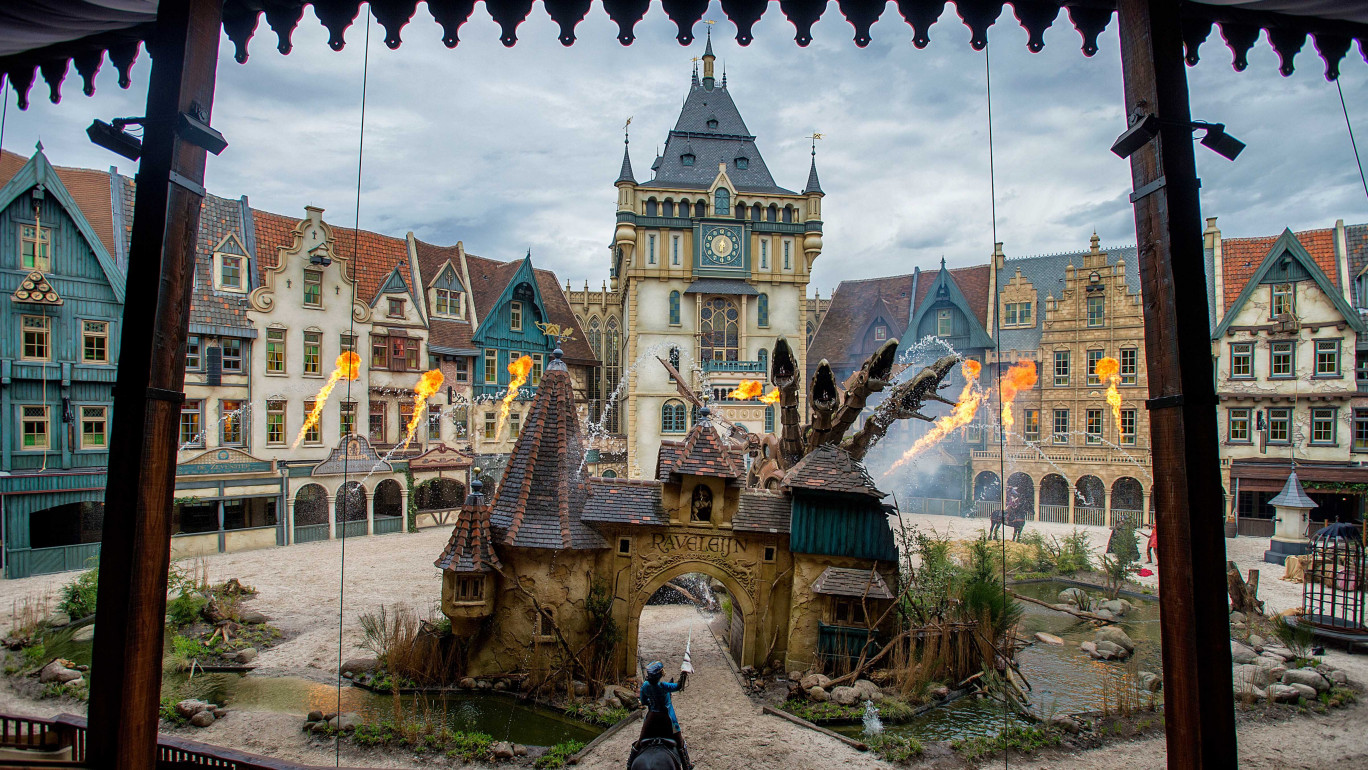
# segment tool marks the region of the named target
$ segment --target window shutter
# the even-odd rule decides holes
[[[222,352],[221,347],[216,345],[207,348],[206,354],[206,385],[213,386],[220,385],[222,380]]]

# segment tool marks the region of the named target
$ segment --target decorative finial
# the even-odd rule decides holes
[[[942,256],[941,261],[941,268],[944,269],[946,265],[946,261],[944,256]]]
[[[626,120],[624,124],[624,144],[629,144],[629,128],[633,118],[631,115]]]
[[[554,359],[559,360],[563,358],[564,354],[563,350],[558,347],[554,349],[552,354]]]
[[[812,156],[815,157],[815,151],[816,141],[823,139],[824,137],[823,133],[814,131],[814,133],[807,137],[804,138],[810,138],[812,147],[811,152]]]
[[[44,151],[44,147],[40,139],[35,145],[36,150],[40,152]]]

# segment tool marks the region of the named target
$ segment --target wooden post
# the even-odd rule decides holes
[[[207,119],[212,107],[223,0],[189,0],[162,3],[149,49],[153,58],[146,112],[143,151],[139,168],[115,401],[98,590],[98,620],[93,653],[88,756],[95,767],[133,770],[155,766],[171,518],[188,321],[206,152],[177,135],[178,114],[198,110]]]
[[[1151,437],[1158,539],[1168,767],[1195,770],[1237,767],[1226,589],[1223,524],[1216,412],[1201,221],[1189,107],[1178,0],[1118,0],[1118,16],[1126,110],[1150,113],[1165,121],[1156,138],[1130,156],[1134,189],[1144,194],[1133,197],[1145,324]]]

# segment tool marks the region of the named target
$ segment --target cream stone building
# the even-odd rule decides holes
[[[725,80],[714,77],[715,58],[710,41],[704,53],[702,79],[696,69],[682,111],[652,167],[652,180],[637,183],[626,150],[618,181],[617,222],[611,245],[611,278],[606,289],[570,293],[571,305],[592,337],[595,318],[603,325],[603,375],[591,400],[600,401],[604,432],[625,438],[625,467],[632,478],[653,477],[661,438],[684,436],[694,417],[656,357],[676,361],[696,389],[714,400],[714,415],[758,433],[774,430],[776,410],[760,403],[731,401],[726,395],[744,379],[768,380],[768,352],[777,337],[785,336],[798,358],[798,371],[804,371],[810,306],[806,294],[812,266],[822,251],[821,191],[814,160],[801,193],[776,184],[737,108]],[[625,376],[622,392],[614,403],[612,396]]]

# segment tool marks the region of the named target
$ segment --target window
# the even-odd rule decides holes
[[[757,326],[764,328],[769,326],[769,306],[768,295],[762,292],[757,299]]]
[[[510,330],[515,331],[522,331],[523,325],[522,303],[519,301],[514,301],[510,303]]]
[[[46,273],[51,271],[51,254],[50,250],[51,238],[51,229],[28,225],[20,225],[20,264],[22,269],[33,270]]]
[[[242,373],[243,368],[242,340],[238,339],[225,339],[221,341],[222,356],[221,357],[222,371]]]
[[[631,551],[631,538],[625,537],[620,537],[618,544],[617,553],[620,555],[630,555]]]
[[[656,264],[656,240],[657,236],[651,233],[648,237],[648,264],[652,265]]]
[[[681,324],[681,296],[679,291],[672,291],[669,296],[669,323],[676,326]]]
[[[792,242],[786,239],[783,243],[783,269],[787,270],[791,269],[791,250]]]
[[[1100,378],[1097,373],[1097,365],[1103,357],[1103,350],[1088,350],[1086,353],[1086,369],[1087,385],[1092,386],[1101,384]]]
[[[1132,409],[1122,409],[1120,412],[1120,444],[1128,446],[1132,446],[1136,444],[1136,436],[1137,414],[1136,410]]]
[[[1289,378],[1294,376],[1294,366],[1295,342],[1272,342],[1271,346],[1270,367],[1270,378]]]
[[[730,191],[725,188],[718,188],[714,194],[714,216],[722,217],[726,215],[731,207],[730,202]]]
[[[497,427],[496,416],[494,412],[486,412],[484,416],[484,438],[487,440],[494,440],[496,436],[496,429]]]
[[[303,357],[303,373],[307,376],[321,376],[321,332],[304,332]]]
[[[458,582],[459,586],[458,595],[458,601],[472,601],[477,602],[483,600],[484,576],[460,576]]]
[[[698,523],[710,522],[713,503],[713,492],[706,484],[699,484],[694,487],[691,497],[690,510],[690,521]]]
[[[1354,430],[1352,450],[1356,452],[1368,451],[1368,410],[1360,409],[1356,409],[1353,413]]]
[[[1086,412],[1086,443],[1091,444],[1100,444],[1102,439],[1102,409],[1088,409]]]
[[[1288,408],[1268,409],[1267,443],[1288,444],[1291,439],[1291,418],[1292,410]]]
[[[411,401],[400,401],[398,404],[398,414],[397,429],[400,433],[396,438],[396,442],[407,436],[408,428],[412,423],[415,409],[415,404]],[[414,426],[416,432],[416,426]]]
[[[1032,318],[1032,304],[1030,301],[1011,303],[1005,303],[1004,326],[1029,326],[1033,325]]]
[[[51,319],[46,316],[30,316],[24,315],[22,319],[22,358],[26,360],[47,361],[51,359]]]
[[[221,289],[236,291],[244,290],[243,277],[243,266],[244,258],[240,256],[226,255],[220,255],[220,268],[219,272]]]
[[[402,337],[389,337],[390,352],[389,369],[393,371],[416,371],[420,368],[418,364],[419,354],[419,340]]]
[[[201,433],[201,420],[202,402],[198,400],[187,400],[182,405],[180,419],[180,440],[181,448],[203,446],[203,437]]]
[[[429,441],[441,441],[441,412],[436,409],[430,409],[427,413],[427,437]]]
[[[509,430],[509,436],[510,440],[516,440],[520,435],[521,414],[518,412],[510,412],[508,420]]]
[[[674,201],[668,199],[663,202],[663,217],[674,217],[675,211]]]
[[[761,254],[760,266],[762,270],[769,270],[768,257],[768,240],[762,238],[760,242]]]
[[[49,413],[49,407],[45,405],[26,405],[21,407],[21,418],[22,450],[45,450],[50,448]]]
[[[371,442],[377,444],[385,442],[386,432],[386,404],[382,401],[372,401],[369,406],[368,438]]]
[[[320,445],[322,442],[322,422],[321,415],[319,420],[314,422],[304,434],[302,443],[306,445]],[[308,417],[316,407],[317,403],[314,399],[308,399],[303,402],[302,420],[307,421]]]
[[[201,341],[199,336],[187,336],[186,360],[185,367],[187,371],[198,371],[201,366]]]
[[[340,352],[356,352],[356,336],[348,333],[343,333],[339,335],[339,340]]]
[[[322,307],[322,271],[305,269],[303,273],[304,288],[303,293],[303,304],[307,307]]]
[[[1368,355],[1364,355],[1362,350],[1356,356],[1356,381],[1359,388],[1362,389],[1368,386]]]
[[[286,332],[282,329],[268,329],[266,335],[267,340],[266,357],[266,370],[268,374],[285,374]]]
[[[555,637],[555,627],[551,609],[542,609],[537,617],[536,631],[535,632],[538,637],[550,639]],[[693,156],[686,156],[691,158]]]
[[[82,321],[83,346],[83,361],[87,363],[108,363],[109,359],[108,352],[108,322],[92,321]]]
[[[285,441],[285,416],[286,402],[282,400],[268,400],[266,406],[266,445],[283,445]],[[312,404],[306,404],[305,419],[311,411]]]
[[[782,212],[782,221],[785,223],[792,223],[794,219],[794,210],[792,206],[785,206]]]
[[[713,297],[704,303],[700,312],[699,361],[737,361],[739,357],[739,311],[734,303],[724,297]],[[615,376],[609,375],[609,382],[616,382]]]
[[[859,599],[839,598],[833,598],[833,623],[840,625],[859,627],[864,627],[868,625],[865,614],[863,603]]]
[[[356,412],[356,402],[341,402],[339,405],[339,419],[340,430],[339,435],[344,436],[355,434]]]
[[[1290,283],[1273,284],[1272,289],[1271,316],[1275,318],[1281,315],[1289,315],[1295,313],[1295,295],[1294,284]]]
[[[661,422],[661,432],[677,434],[686,432],[687,428],[684,403],[677,400],[667,400],[662,407]]]
[[[1069,409],[1054,409],[1053,443],[1058,444],[1067,444],[1069,437]]]
[[[1251,410],[1247,408],[1230,408],[1228,412],[1228,419],[1227,442],[1246,444],[1251,443]]]
[[[874,339],[877,341],[883,341],[887,339],[887,327],[881,324],[875,327],[874,332]]]
[[[455,380],[459,383],[468,383],[470,379],[470,370],[469,359],[463,357],[455,358]]]
[[[1230,347],[1231,353],[1231,359],[1230,378],[1235,379],[1249,379],[1253,377],[1253,343],[1232,343]]]
[[[101,406],[82,406],[81,411],[81,435],[80,450],[102,450],[107,448],[107,407]]]
[[[1315,345],[1315,377],[1340,377],[1339,354],[1340,340],[1316,340]]]
[[[947,337],[952,335],[953,331],[953,321],[951,309],[942,309],[937,311],[937,330],[936,334],[940,337]]]
[[[467,406],[459,406],[453,408],[450,416],[453,424],[453,437],[456,439],[467,439],[469,414]]]
[[[243,402],[236,400],[220,400],[220,423],[221,429],[220,444],[225,446],[242,445],[243,441],[243,417],[242,410]]]
[[[1104,325],[1105,321],[1105,297],[1100,295],[1087,297],[1087,327],[1100,327]]]
[[[387,317],[394,318],[403,318],[405,314],[405,300],[401,299],[390,298],[388,302]]]
[[[1054,386],[1059,387],[1067,387],[1070,383],[1070,351],[1064,350],[1058,350],[1054,352]]]
[[[1025,441],[1038,442],[1040,439],[1040,414],[1039,410],[1031,409],[1024,410],[1023,423],[1023,432]]]
[[[651,217],[657,216],[659,207],[658,202],[653,198],[650,199],[645,202],[645,215]]]
[[[684,166],[693,166],[695,161],[695,156],[691,153],[686,153],[681,155],[681,164]]]
[[[1332,407],[1321,407],[1311,409],[1311,444],[1320,445],[1334,445],[1336,441],[1336,417],[1337,409]]]
[[[674,235],[671,240],[672,255],[671,264],[675,266],[680,266],[680,236]]]
[[[773,433],[775,430],[775,407],[772,405],[768,405],[765,410],[764,419],[764,431],[767,433]]]
[[[531,353],[532,363],[532,367],[530,375],[530,381],[533,386],[539,386],[544,370],[544,353]]]
[[[496,349],[485,349],[484,354],[484,364],[483,379],[486,384],[495,384],[498,380],[498,353]]]
[[[1138,349],[1134,348],[1121,348],[1120,353],[1119,364],[1120,368],[1121,384],[1126,385],[1133,385],[1137,384],[1138,369]]]

